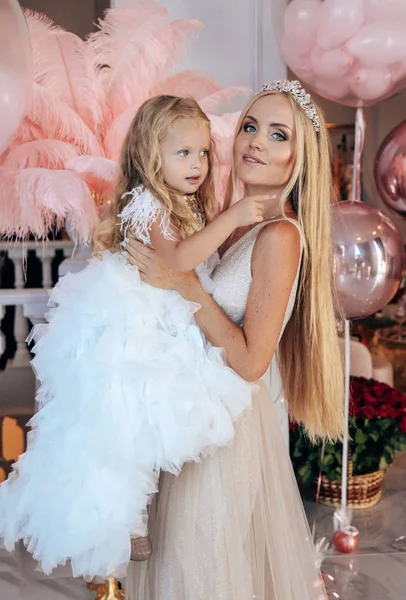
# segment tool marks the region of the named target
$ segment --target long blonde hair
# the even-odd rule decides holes
[[[164,95],[160,95],[149,99],[139,108],[126,135],[121,152],[120,172],[107,218],[99,224],[95,234],[95,252],[108,248],[118,248],[123,236],[119,226],[117,216],[131,199],[126,193],[141,185],[148,189],[166,210],[182,237],[195,230],[195,217],[179,192],[168,187],[164,182],[160,147],[176,121],[189,119],[203,123],[210,128],[210,120],[194,99]],[[209,222],[219,210],[215,197],[213,177],[213,143],[212,141],[208,156],[209,172],[196,194]]]
[[[337,439],[341,437],[344,425],[343,412],[344,385],[342,360],[336,328],[336,319],[342,316],[335,289],[333,273],[333,257],[331,235],[332,207],[334,194],[330,162],[330,144],[323,116],[320,110],[320,133],[316,132],[311,122],[302,109],[290,95],[285,93],[293,111],[296,135],[296,160],[291,177],[280,199],[280,213],[285,216],[285,207],[289,199],[297,214],[297,219],[304,234],[304,245],[298,291],[292,315],[282,335],[277,354],[284,388],[291,416],[305,427],[311,439],[322,437]],[[233,166],[226,195],[225,208],[229,206],[242,186]],[[236,129],[236,137],[240,131],[245,118],[255,100],[274,92],[263,92],[256,95],[243,110]]]

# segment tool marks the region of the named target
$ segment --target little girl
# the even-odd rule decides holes
[[[32,419],[27,451],[20,457],[7,481],[0,487],[0,535],[9,551],[20,538],[46,573],[69,558],[75,576],[121,576],[125,571],[133,547],[133,558],[137,559],[137,542],[147,535],[147,503],[156,489],[161,469],[177,474],[186,461],[196,461],[208,453],[231,442],[234,435],[233,421],[250,405],[253,388],[227,366],[220,349],[209,346],[192,318],[199,306],[186,301],[174,291],[154,289],[141,281],[138,271],[128,264],[122,247],[130,235],[152,245],[165,262],[181,272],[196,268],[205,288],[210,291],[212,262],[207,261],[236,228],[262,221],[263,198],[245,198],[217,217],[212,174],[213,152],[209,121],[194,100],[160,95],[147,101],[139,110],[126,137],[121,156],[121,172],[113,204],[114,216],[103,223],[96,237],[96,254],[81,273],[65,275],[51,292],[48,323],[36,330],[33,366],[41,385],[37,395],[39,410]]]

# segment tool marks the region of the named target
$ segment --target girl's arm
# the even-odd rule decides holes
[[[261,222],[265,203],[270,200],[268,196],[256,196],[242,199],[226,211],[222,213],[200,231],[180,241],[169,240],[165,238],[157,221],[152,225],[150,236],[152,245],[159,257],[171,267],[180,272],[187,272],[192,270],[211,256],[237,228]]]
[[[225,349],[228,363],[241,377],[248,381],[254,381],[263,375],[270,364],[278,342],[287,306],[300,261],[300,235],[295,225],[286,221],[279,221],[265,226],[258,236],[252,256],[252,282],[246,308],[244,323],[242,328],[235,324],[203,289],[194,274],[179,274],[172,271],[168,273],[162,265],[155,259],[153,250],[140,248],[138,244],[133,242],[129,243],[130,262],[138,267],[144,280],[157,287],[165,287],[175,289],[186,299],[200,304],[201,308],[195,314],[195,319],[208,340],[214,345]]]

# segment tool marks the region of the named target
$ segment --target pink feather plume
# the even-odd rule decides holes
[[[16,147],[9,152],[2,164],[4,168],[11,170],[25,169],[31,167],[39,167],[53,169],[60,169],[64,168],[67,162],[79,156],[80,151],[78,147],[70,143],[51,139],[41,139],[43,140],[27,142]]]
[[[103,157],[83,156],[78,156],[66,163],[66,168],[76,172],[83,179],[90,189],[101,196],[106,197],[111,193],[115,186],[119,173],[119,166],[117,162]]]
[[[193,20],[172,20],[167,10],[153,0],[136,0],[126,5],[110,9],[99,25],[99,30],[85,41],[55,25],[49,18],[25,10],[31,37],[34,62],[34,78],[29,109],[10,145],[0,158],[0,235],[25,237],[30,234],[45,237],[51,228],[69,218],[71,230],[75,232],[79,241],[90,242],[97,216],[93,192],[106,199],[111,192],[119,175],[118,157],[127,130],[139,106],[149,97],[162,93],[194,97],[206,112],[217,113],[247,91],[243,88],[223,89],[206,74],[192,69],[172,74],[188,42],[201,29],[201,23]],[[213,136],[216,143],[216,173],[219,197],[223,197],[231,162],[232,141],[238,113],[222,116],[211,115]]]

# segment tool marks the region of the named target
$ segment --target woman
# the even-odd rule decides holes
[[[215,290],[213,298],[204,292],[194,273],[178,274],[160,264],[153,251],[132,241],[127,247],[131,262],[139,268],[145,281],[157,287],[175,289],[185,298],[202,306],[195,315],[197,323],[211,344],[224,347],[229,365],[246,380],[259,382],[260,390],[253,400],[252,410],[244,414],[237,426],[234,444],[197,464],[188,464],[177,478],[164,473],[158,501],[151,511],[150,524],[153,540],[153,554],[147,563],[130,566],[127,584],[127,600],[317,600],[325,595],[316,564],[316,557],[285,444],[272,400],[262,379],[276,350],[284,388],[293,418],[305,425],[310,436],[340,437],[343,425],[342,406],[343,383],[341,359],[335,327],[330,229],[332,191],[328,140],[322,116],[296,82],[275,82],[263,88],[245,107],[237,127],[234,148],[234,163],[227,193],[226,206],[242,195],[271,194],[263,223],[237,231],[221,251],[221,261],[214,274]]]

